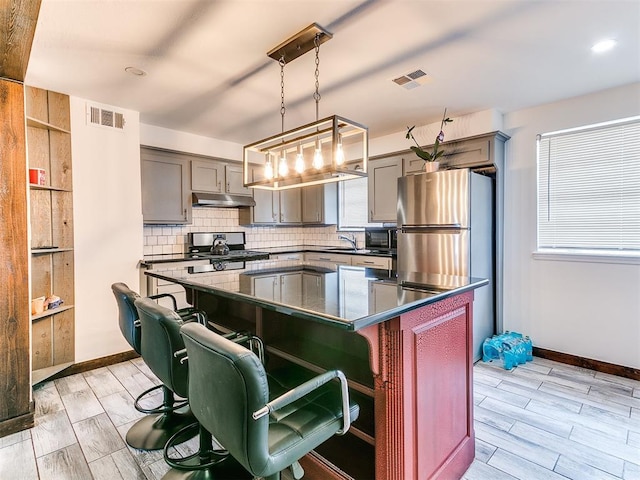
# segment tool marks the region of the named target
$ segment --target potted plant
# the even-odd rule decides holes
[[[412,133],[415,126],[407,127],[406,139],[413,140],[416,145],[410,147],[412,151],[416,153],[417,156],[425,161],[425,164],[423,168],[426,171],[437,171],[439,167],[438,158],[444,154],[444,150],[439,150],[440,144],[444,139],[444,133],[443,129],[446,124],[454,121],[452,119],[446,116],[447,109],[445,108],[441,124],[440,131],[435,140],[432,151],[427,151],[422,148],[416,140]]]

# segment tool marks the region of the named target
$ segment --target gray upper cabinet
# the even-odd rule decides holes
[[[302,191],[302,222],[305,224],[315,224],[322,225],[337,224],[337,182],[325,184],[308,186],[301,189]]]
[[[243,174],[242,165],[236,165],[217,161],[195,159],[191,161],[191,186],[192,190],[197,192],[218,193],[225,193],[239,195],[251,195],[251,189],[244,187],[243,182]]]
[[[394,156],[385,158],[371,159],[368,166],[368,190],[369,222],[397,223],[397,179],[402,176],[403,170],[403,161],[402,156]]]
[[[141,152],[142,202],[143,222],[147,224],[186,224],[191,222],[191,197],[189,163],[186,159],[173,153],[142,147]]]
[[[252,196],[252,189],[244,186],[243,175],[243,169],[242,165],[233,165],[227,164],[225,167],[225,175],[226,185],[225,192],[231,194]]]
[[[416,155],[412,152],[403,156],[403,175],[407,175],[412,174],[419,173],[423,172],[425,161],[421,159]]]
[[[240,208],[239,221],[241,225],[260,224],[277,225],[300,224],[302,221],[302,212],[301,189],[296,188],[279,191],[275,191],[255,188],[253,189],[253,198],[256,203],[254,207]],[[256,181],[262,179],[262,169],[257,167],[252,170],[252,181]]]
[[[285,224],[298,224],[302,222],[302,213],[301,192],[301,188],[294,188],[273,193],[276,195],[279,194],[279,201],[280,211],[279,222]]]
[[[191,160],[191,187],[193,191],[213,193],[222,193],[225,186],[225,164],[218,162],[203,160]]]

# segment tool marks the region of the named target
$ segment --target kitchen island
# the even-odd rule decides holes
[[[200,273],[198,268],[191,267],[149,271],[145,274],[152,280],[170,281],[183,286],[191,303],[207,312],[211,323],[220,329],[252,331],[265,341],[267,370],[287,367],[309,376],[334,368],[342,369],[349,381],[350,393],[361,408],[360,416],[346,435],[334,437],[303,459],[307,479],[347,478],[389,480],[461,477],[473,460],[475,447],[473,428],[472,353],[471,349],[473,290],[487,284],[488,280],[434,275],[412,276],[412,284],[399,284],[393,271],[286,260],[247,262],[244,269]]]

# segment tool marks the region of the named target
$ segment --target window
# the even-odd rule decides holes
[[[538,164],[538,250],[542,252],[557,251],[580,253],[595,253],[640,256],[640,117],[539,135],[537,148]]]
[[[368,188],[367,177],[357,179],[338,182],[338,230],[363,230],[365,227],[382,226],[378,223],[368,224]]]

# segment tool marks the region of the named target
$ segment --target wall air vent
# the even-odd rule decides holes
[[[419,69],[391,80],[395,83],[399,85],[408,90],[418,87],[426,83],[430,79],[423,70]]]
[[[122,130],[124,129],[125,121],[124,115],[109,108],[104,108],[97,106],[87,104],[87,124],[102,127],[113,129]]]

